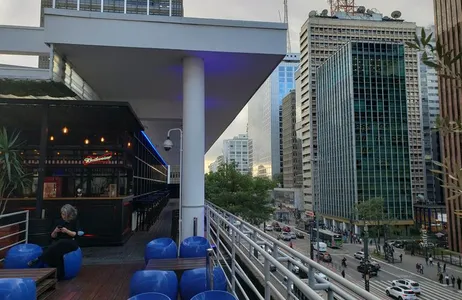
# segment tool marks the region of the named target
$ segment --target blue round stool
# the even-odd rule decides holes
[[[147,293],[139,294],[128,299],[129,300],[172,300],[172,299],[165,295],[160,293],[153,292],[149,292]]]
[[[206,238],[198,236],[187,237],[181,244],[180,247],[180,257],[183,258],[206,257],[207,251],[210,247],[210,243],[209,242]]]
[[[147,264],[150,259],[160,259],[177,258],[178,248],[175,242],[170,238],[159,238],[151,241],[146,245],[145,250],[145,263]]]
[[[206,268],[198,268],[196,269],[188,270],[184,272],[181,278],[180,283],[180,293],[182,300],[190,300],[196,295],[202,292],[206,291],[210,289],[209,283],[206,277]],[[214,277],[213,284],[214,282],[214,290],[223,291],[227,291],[227,284],[225,274],[221,267],[215,267],[213,271]]]
[[[141,294],[151,292],[155,292],[164,294],[170,298],[176,300],[178,293],[178,280],[175,272],[171,271],[149,270],[144,270],[142,271],[137,271],[132,277],[130,283],[130,296],[132,297]]]
[[[28,263],[29,262],[39,257],[44,252],[40,246],[33,244],[20,244],[16,245],[9,249],[5,257],[4,264],[4,269],[22,269],[29,268]],[[41,267],[38,263],[35,267]]]
[[[193,297],[191,300],[239,300],[233,295],[225,291],[217,291],[213,290],[215,291],[209,291],[203,292]]]
[[[82,265],[82,253],[80,248],[78,248],[78,249],[72,252],[70,252],[64,255],[64,279],[71,279],[77,276],[81,269]]]
[[[15,300],[36,300],[36,286],[35,281],[31,278],[4,278],[0,280],[0,299]]]

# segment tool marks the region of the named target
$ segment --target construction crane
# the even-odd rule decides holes
[[[287,49],[287,53],[291,53],[291,49],[290,34],[289,22],[288,9],[288,0],[284,0],[284,23],[287,24],[287,33],[286,37]]]
[[[330,6],[330,11],[332,16],[334,16],[336,12],[342,11],[350,14],[354,15],[356,11],[355,0],[329,0],[327,1]]]

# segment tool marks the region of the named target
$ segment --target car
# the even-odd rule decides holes
[[[374,261],[370,261],[369,263],[375,268],[378,270],[382,269],[381,268],[380,264],[378,262]]]
[[[323,280],[328,281],[329,281],[329,278],[324,274],[320,272],[318,272],[314,273],[323,279]]]
[[[357,259],[364,259],[364,253],[363,251],[359,251],[355,253],[354,252],[354,257]]]
[[[273,231],[273,226],[271,225],[266,225],[265,230],[268,231]]]
[[[291,228],[288,226],[284,226],[282,229],[282,231],[287,232],[291,232]]]
[[[332,258],[330,254],[327,252],[319,252],[318,255],[319,260],[326,262],[332,262]]]
[[[417,299],[416,295],[415,294],[412,290],[406,290],[406,289],[402,287],[393,286],[387,288],[386,291],[387,296],[395,298],[399,300],[413,300]]]
[[[280,239],[284,241],[291,241],[292,239],[290,233],[286,232],[283,232],[278,235],[278,239]]]
[[[300,269],[298,265],[293,264],[292,267],[292,272],[296,274],[299,274]],[[301,262],[301,260],[297,258],[295,258],[295,261],[299,262],[300,264]]]
[[[357,271],[364,274],[366,270],[366,264],[362,263],[357,267]],[[369,272],[370,276],[377,276],[378,272],[377,272],[378,270],[372,266],[371,267]]]
[[[274,222],[270,225],[272,225],[274,229],[274,231],[276,231],[280,232],[281,230],[281,228],[278,222]]]
[[[413,291],[416,295],[420,295],[421,293],[421,288],[419,284],[419,283],[409,279],[396,279],[398,280],[393,280],[392,283],[393,286],[401,286]]]
[[[296,239],[297,237],[295,233],[296,232],[289,232],[289,233],[291,237],[291,239]]]
[[[305,235],[304,237],[304,234],[298,231],[296,233],[296,237],[300,239],[304,239]]]

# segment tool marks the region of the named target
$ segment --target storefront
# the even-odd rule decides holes
[[[31,211],[31,217],[46,219],[51,224],[52,220],[59,218],[61,206],[68,203],[74,205],[79,211],[79,222],[85,234],[81,243],[96,245],[121,244],[129,238],[134,227],[133,204],[138,200],[159,201],[157,195],[164,197],[167,186],[167,166],[143,131],[143,127],[128,103],[118,102],[35,100],[0,99],[0,127],[5,126],[10,132],[16,130],[20,131],[20,139],[24,141],[21,146],[24,162],[33,184],[23,193],[14,194],[7,207],[8,211],[27,209]]]

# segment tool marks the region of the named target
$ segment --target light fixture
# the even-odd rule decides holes
[[[57,152],[57,155],[60,155],[60,152]]]
[[[103,143],[105,141],[104,137],[101,137],[100,141]]]
[[[63,127],[62,130],[63,133],[66,134],[68,133],[68,128],[67,127]]]
[[[127,147],[131,147],[131,143],[129,141],[127,145],[129,146]]]
[[[90,141],[88,140],[90,139],[85,139],[84,142],[87,146],[88,145]]]
[[[50,136],[50,141],[54,141],[54,136]]]

